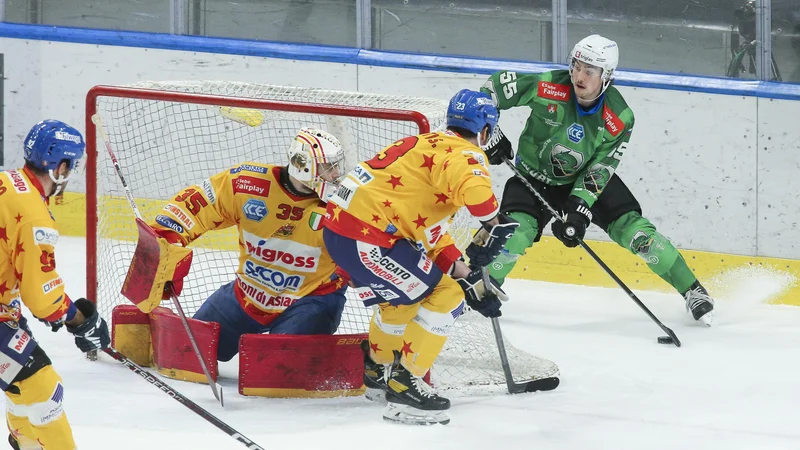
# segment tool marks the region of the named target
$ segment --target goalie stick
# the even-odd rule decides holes
[[[104,352],[127,367],[146,381],[176,400],[198,415],[241,443],[247,446],[248,449],[255,450],[264,450],[263,448],[228,425],[162,381],[157,377],[135,363],[111,347],[109,347],[103,350]]]
[[[186,331],[194,352],[215,398],[219,401],[220,405],[224,407],[224,401],[222,387],[217,383],[213,379],[202,355],[194,335],[191,329],[179,300],[170,282],[166,288],[171,299],[178,313],[178,315]],[[133,211],[136,218],[142,220],[142,216],[137,206],[131,190],[126,180],[121,171],[121,168],[112,148],[99,115],[95,114],[91,118],[97,129],[105,145],[106,150],[114,166],[116,172],[123,186],[129,205]]]
[[[580,245],[625,292],[650,318],[656,324],[671,338],[676,347],[681,347],[681,342],[673,331],[662,323],[624,283],[600,258],[581,238],[578,241]],[[506,164],[513,172],[516,177],[521,180],[530,192],[535,195],[540,202],[546,207],[556,220],[564,220],[559,212],[556,211],[519,171],[515,165],[507,158],[503,157],[503,160]]]
[[[492,325],[505,378],[508,391],[511,394],[552,390],[558,387],[560,380],[556,377],[550,377],[519,383],[515,382],[510,368],[498,317],[491,318]],[[484,289],[489,289],[491,282],[487,267],[482,267],[481,272],[484,283]]]

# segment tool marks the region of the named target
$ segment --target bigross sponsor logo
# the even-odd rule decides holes
[[[242,235],[248,255],[257,260],[283,267],[292,271],[303,272],[312,272],[316,271],[321,253],[321,249],[317,247],[313,247],[288,240],[275,238],[265,239],[249,232],[243,230]]]

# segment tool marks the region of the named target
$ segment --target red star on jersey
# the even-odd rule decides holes
[[[417,225],[417,229],[421,227],[425,227],[426,225],[426,223],[425,223],[428,218],[427,217],[423,217],[419,214],[418,213],[418,218],[412,222],[415,223]]]
[[[6,227],[0,227],[0,239],[4,241],[8,242],[8,238],[7,234]]]
[[[446,160],[443,165],[443,167],[442,171],[446,171],[450,164],[450,160]]]
[[[389,207],[391,207],[392,203],[392,202],[387,199],[383,202],[382,202],[384,206],[388,208]]]
[[[378,223],[380,220],[379,216],[374,214],[372,216],[372,221],[375,221],[373,222]]]
[[[432,171],[433,166],[435,165],[434,160],[434,155],[427,155],[423,154],[423,157],[424,161],[420,168],[425,167],[429,169],[429,171]]]
[[[453,150],[452,147],[447,147],[449,148],[444,151],[447,153],[452,153]]]
[[[0,285],[0,296],[6,295],[5,294],[6,292],[10,290],[8,287],[6,282],[5,281],[1,284]]]
[[[378,345],[379,344],[375,343],[370,342],[369,345],[372,351],[375,353],[379,352],[381,350]]]
[[[214,228],[216,228],[220,226],[225,222],[223,221],[214,221],[213,224]]]
[[[63,301],[57,311],[60,315],[61,316],[63,316],[68,311],[69,307],[67,300]]]
[[[16,217],[15,216],[16,222],[16,223],[20,223],[22,218],[24,217],[22,215],[18,213]]]
[[[22,278],[22,273],[16,271],[18,270],[14,269],[14,274],[15,278],[21,282]]]
[[[391,184],[394,191],[398,185],[400,186],[404,186],[401,181],[402,176],[396,177],[394,175],[390,175],[390,180],[386,182],[390,184]]]
[[[437,201],[434,203],[438,204],[439,202],[444,203],[449,199],[449,196],[443,193],[436,193],[438,194],[433,194],[437,197]]]
[[[412,349],[411,348],[412,342],[409,342],[403,341],[403,346],[401,350],[401,351],[407,358],[408,354],[414,353]]]
[[[17,249],[15,250],[18,257],[24,250],[22,243],[21,242],[17,244],[16,248]]]
[[[398,222],[400,220],[399,216],[395,214],[392,218],[395,222]]]

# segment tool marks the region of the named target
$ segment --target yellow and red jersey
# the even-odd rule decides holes
[[[429,254],[446,273],[454,261],[461,255],[447,231],[455,214],[461,206],[466,206],[472,215],[482,221],[489,221],[499,212],[499,204],[493,193],[486,155],[480,148],[450,131],[406,137],[385,148],[375,157],[356,166],[343,181],[336,194],[328,202],[325,226],[338,234],[383,247],[390,247],[399,239],[409,239],[422,251]]]
[[[287,189],[289,178],[284,167],[249,162],[241,164],[211,177],[178,193],[163,209],[151,225],[157,233],[171,242],[187,245],[207,231],[237,226],[239,233],[239,263],[235,288],[237,298],[246,312],[263,324],[269,323],[297,299],[310,295],[321,295],[332,292],[344,286],[346,280],[336,273],[336,266],[325,249],[322,237],[321,226],[325,206],[315,194],[304,196],[295,195]]]
[[[28,168],[0,172],[0,252],[3,256],[0,266],[0,321],[14,320],[19,300],[26,305],[37,318],[52,322],[71,319],[77,311],[66,293],[63,280],[56,271],[55,246],[59,236],[56,224],[48,208],[48,201],[38,180]]]

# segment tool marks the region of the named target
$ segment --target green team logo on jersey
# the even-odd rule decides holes
[[[584,178],[583,182],[586,189],[598,195],[600,194],[610,179],[614,171],[612,167],[600,164],[596,164],[588,171]]]
[[[556,177],[567,177],[574,176],[583,165],[585,160],[584,154],[573,150],[561,144],[555,144],[550,155],[550,160],[553,170],[553,175]]]

